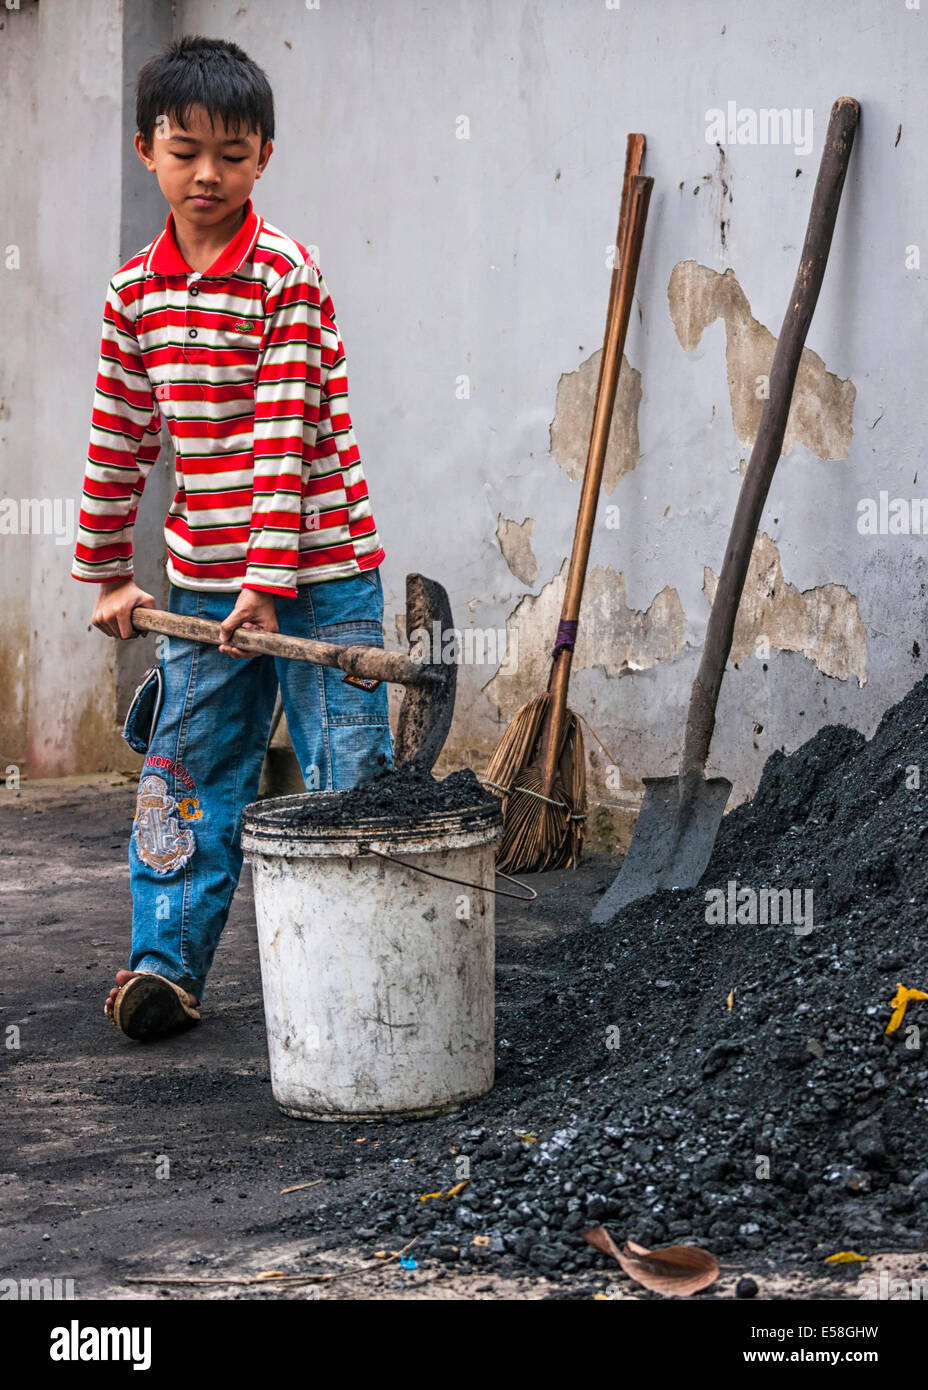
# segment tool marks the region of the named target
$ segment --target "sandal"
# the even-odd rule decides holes
[[[199,1010],[188,1003],[186,991],[172,981],[155,973],[144,973],[135,976],[120,988],[114,1000],[111,1021],[129,1037],[138,1041],[148,1041],[179,1032],[201,1021]]]

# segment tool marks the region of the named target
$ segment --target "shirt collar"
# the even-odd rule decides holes
[[[241,227],[203,276],[220,276],[234,274],[248,257],[253,249],[262,225],[262,220],[253,210],[251,198],[245,203],[245,217]],[[168,217],[166,227],[153,243],[145,265],[145,273],[165,275],[189,275],[194,273],[182,255],[176,241],[174,215],[172,211]]]

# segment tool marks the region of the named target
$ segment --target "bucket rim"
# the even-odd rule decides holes
[[[393,815],[363,817],[355,816],[337,825],[296,824],[286,815],[290,808],[304,800],[308,793],[299,793],[250,803],[242,811],[242,833],[253,841],[281,841],[338,845],[345,842],[391,841],[395,843],[429,840],[446,836],[481,834],[502,828],[502,805],[501,801],[476,803],[471,806],[434,811],[413,820],[400,821]]]

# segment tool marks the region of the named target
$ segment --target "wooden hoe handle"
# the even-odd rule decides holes
[[[348,674],[362,678],[396,682],[411,686],[429,684],[435,674],[423,663],[418,663],[403,654],[363,645],[343,646],[311,639],[298,638],[238,628],[229,644],[244,651],[301,661],[343,670]],[[220,623],[139,606],[132,613],[133,625],[138,629],[216,645],[220,643]]]

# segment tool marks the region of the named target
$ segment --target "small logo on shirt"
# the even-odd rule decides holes
[[[254,320],[244,319],[238,319],[233,326],[235,331],[241,334],[248,334],[254,331],[255,325]]]

